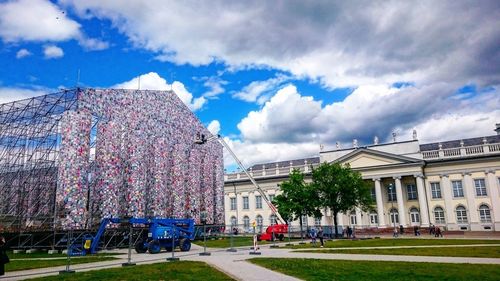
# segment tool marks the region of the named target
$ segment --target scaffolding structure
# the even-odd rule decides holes
[[[97,226],[103,217],[117,216],[194,218],[198,223],[200,211],[208,211],[210,224],[224,222],[223,197],[223,164],[222,147],[216,143],[198,146],[193,143],[197,133],[210,134],[202,124],[172,91],[107,90],[85,89],[78,88],[0,105],[0,232],[18,233],[19,244],[25,244],[38,235],[32,233],[49,233],[33,243],[54,239],[50,244],[57,244],[58,232],[70,230],[88,231]]]
[[[60,135],[60,122],[64,112],[77,109],[77,91],[63,91],[57,93],[16,101],[0,105],[0,225],[7,230],[28,230],[32,228],[43,229],[50,229],[53,225],[54,219],[56,188],[57,190],[58,159],[61,140]]]

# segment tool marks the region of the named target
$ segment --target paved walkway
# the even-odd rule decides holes
[[[260,256],[250,255],[250,247],[239,247],[237,252],[228,252],[224,249],[207,249],[211,252],[211,256],[199,256],[199,253],[203,251],[203,248],[193,244],[192,250],[187,253],[176,252],[175,255],[182,260],[204,261],[225,273],[238,280],[250,281],[265,280],[279,280],[277,281],[300,280],[289,276],[257,266],[247,261],[248,259]],[[289,249],[271,249],[268,244],[261,247],[262,257],[286,258],[309,258],[339,260],[367,260],[390,261],[423,262],[456,263],[489,264],[500,264],[500,259],[490,258],[437,257],[419,256],[383,255],[343,254],[306,253],[294,252]],[[37,269],[13,272],[8,272],[5,276],[0,278],[1,281],[8,280],[23,280],[29,278],[52,275],[57,275],[60,270],[64,270],[65,266]],[[71,269],[78,271],[85,271],[115,267],[120,267],[123,262],[127,260],[127,250],[118,250],[113,252],[122,254],[116,256],[118,260],[99,262],[95,263],[72,265]],[[138,264],[143,264],[165,262],[167,257],[171,257],[171,253],[164,252],[156,255],[144,254],[132,254],[132,261]],[[391,247],[394,248],[407,248],[407,246]],[[477,245],[459,245],[463,247],[468,246],[479,246]],[[498,246],[498,244],[491,244],[490,246]]]

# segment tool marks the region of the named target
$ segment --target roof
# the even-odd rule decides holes
[[[310,157],[312,158],[307,158],[292,160],[276,162],[267,163],[263,164],[256,164],[252,166],[247,170],[250,170],[255,171],[262,170],[263,166],[265,166],[265,169],[269,169],[273,168],[274,169],[278,164],[278,168],[286,167],[290,167],[290,163],[292,163],[292,166],[297,166],[304,165],[306,160],[308,165],[309,164],[316,164],[320,163],[320,158],[318,157]]]
[[[469,146],[482,145],[483,143],[483,139],[486,139],[486,142],[491,144],[492,143],[500,143],[500,135],[492,135],[494,136],[479,137],[460,140],[454,140],[450,141],[440,142],[425,144],[420,145],[420,151],[440,150],[439,149],[439,144],[443,145],[442,146],[442,149],[459,148],[461,147],[461,141],[463,141],[464,145],[465,146]]]

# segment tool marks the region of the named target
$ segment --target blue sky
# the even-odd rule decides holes
[[[142,89],[174,89],[179,96],[209,128],[223,135],[246,165],[271,161],[287,160],[318,155],[320,144],[332,149],[337,141],[348,148],[355,137],[362,145],[371,143],[375,135],[383,141],[390,141],[392,132],[397,132],[399,141],[410,139],[412,130],[417,130],[420,141],[426,142],[491,135],[496,123],[500,122],[500,100],[498,86],[500,80],[499,25],[500,4],[496,1],[467,2],[436,1],[358,1],[354,3],[343,1],[260,1],[251,3],[222,1],[130,1],[22,0],[0,2],[0,103],[78,86],[103,88],[112,87],[137,88],[139,76]]]

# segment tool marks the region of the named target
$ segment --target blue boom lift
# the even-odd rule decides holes
[[[104,233],[108,224],[113,223],[117,223],[141,224],[148,226],[148,235],[146,239],[139,240],[135,245],[135,249],[137,253],[144,253],[147,251],[152,254],[160,253],[162,247],[169,251],[173,251],[177,246],[182,251],[189,251],[191,247],[191,242],[194,238],[195,233],[194,228],[194,219],[178,219],[156,218],[104,218],[101,222],[100,226],[95,236],[88,234],[83,236],[81,244],[73,243],[70,249],[70,255],[75,256],[80,256],[88,254],[93,254],[97,253],[100,239]]]

